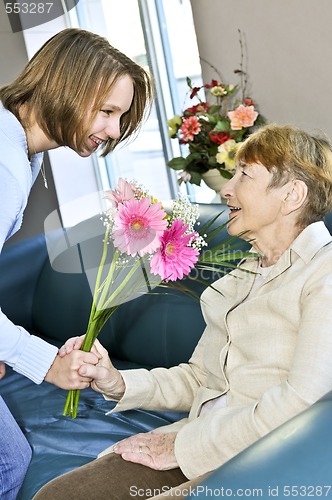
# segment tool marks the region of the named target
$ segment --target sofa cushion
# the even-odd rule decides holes
[[[22,326],[29,331],[33,331],[33,320],[32,311],[35,292],[41,271],[47,258],[47,252],[44,235],[39,235],[19,243],[8,245],[3,249],[0,259],[0,305],[2,310],[11,320],[14,323]]]
[[[78,415],[76,419],[64,417],[62,413],[68,391],[58,388],[46,382],[36,385],[28,379],[7,368],[7,373],[0,386],[0,393],[26,436],[32,449],[32,460],[17,500],[31,500],[34,494],[47,482],[63,473],[70,471],[95,459],[100,452],[117,441],[133,434],[148,431],[175,421],[186,416],[184,413],[135,410],[107,415],[105,414],[114,407],[114,403],[104,400],[103,396],[90,389],[81,391]],[[115,362],[119,368],[133,368],[134,364]]]

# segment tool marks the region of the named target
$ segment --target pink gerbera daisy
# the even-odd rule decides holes
[[[156,275],[160,275],[162,279],[166,281],[174,281],[178,279],[182,279],[184,275],[187,275],[198,259],[199,251],[195,248],[187,246],[189,242],[195,235],[196,233],[184,234],[188,227],[188,224],[184,225],[182,220],[175,220],[170,228],[164,231],[163,235],[160,238],[161,246],[152,258],[151,263],[151,272]]]
[[[130,199],[134,197],[134,186],[126,180],[119,178],[118,183],[114,190],[109,190],[105,191],[105,197],[111,202],[112,206],[116,208],[118,204]]]
[[[150,198],[143,198],[139,200],[131,199],[118,205],[118,211],[114,218],[114,225],[112,237],[114,241],[114,246],[122,252],[132,256],[138,255],[142,256],[147,253],[153,253],[160,245],[159,237],[161,236],[167,225],[165,218],[166,214],[159,203],[155,203],[151,204]]]

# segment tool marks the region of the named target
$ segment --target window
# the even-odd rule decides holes
[[[190,76],[199,85],[201,81],[201,71],[191,10],[190,0],[105,0],[80,0],[71,15],[72,23],[105,36],[113,45],[137,62],[152,71],[156,86],[156,98],[151,115],[138,136],[133,142],[119,147],[105,159],[96,158],[97,168],[101,190],[112,186],[120,176],[130,179],[136,179],[149,189],[152,194],[162,200],[167,200],[176,196],[178,188],[176,173],[167,167],[167,161],[180,153],[178,142],[168,138],[167,120],[183,107],[187,91],[186,76]],[[192,200],[209,202],[215,194],[208,188],[196,188],[190,185],[180,187],[188,191]]]
[[[191,9],[190,0],[115,0],[79,0],[75,8],[71,8],[66,14],[43,25],[24,30],[23,34],[29,57],[33,55],[43,43],[56,33],[69,26],[85,28],[106,37],[110,42],[140,64],[151,68],[155,79],[157,96],[151,116],[137,138],[131,143],[119,147],[105,159],[93,155],[89,158],[81,158],[69,148],[60,148],[48,151],[62,220],[65,226],[69,227],[100,212],[102,203],[102,191],[114,185],[119,176],[135,179],[147,187],[152,194],[163,202],[175,197],[179,189],[183,192],[187,191],[192,201],[208,203],[215,199],[215,192],[204,186],[198,188],[190,184],[178,186],[176,172],[168,168],[166,164],[168,160],[181,154],[178,142],[168,137],[167,120],[183,110],[187,95],[186,76],[190,77],[197,85],[201,85],[201,70]],[[60,0],[68,6],[70,0]]]

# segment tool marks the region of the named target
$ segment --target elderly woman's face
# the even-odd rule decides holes
[[[272,189],[268,187],[272,179],[272,175],[262,164],[256,163],[254,164],[240,164],[237,168],[235,175],[227,183],[221,191],[223,197],[227,198],[227,203],[230,209],[228,231],[231,235],[236,235],[244,231],[248,231],[248,235],[243,236],[247,239],[255,238],[264,234],[268,235],[277,229],[282,219],[281,210],[282,204],[287,194],[287,185],[285,186]]]

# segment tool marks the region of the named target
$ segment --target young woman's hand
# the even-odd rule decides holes
[[[74,350],[64,357],[57,355],[45,377],[45,381],[49,382],[63,389],[82,389],[87,388],[90,384],[92,379],[88,375],[84,375],[79,372],[79,369],[85,366],[95,366],[99,361],[99,357],[95,354],[91,352],[85,352],[78,350]]]
[[[58,356],[63,357],[70,353],[74,350],[80,350],[85,336],[84,335],[80,336],[73,337],[67,340],[63,346],[59,349]],[[101,356],[96,347],[96,346],[95,342],[92,347],[90,352],[94,353],[97,357],[101,358]]]
[[[79,369],[79,373],[83,378],[83,376],[91,381],[91,387],[96,391],[104,394],[115,399],[120,399],[123,395],[125,391],[125,385],[122,377],[120,373],[113,365],[109,358],[108,351],[102,346],[100,342],[96,339],[90,351],[98,357],[98,363],[89,364],[85,363]],[[59,349],[59,356],[63,358],[80,349],[84,339],[84,334],[83,336],[75,337],[68,339],[64,345]]]
[[[0,362],[0,380],[5,376],[6,370],[5,364],[2,362]]]

